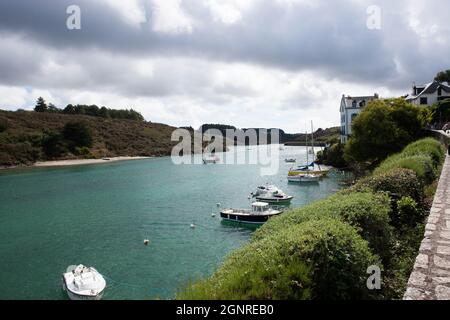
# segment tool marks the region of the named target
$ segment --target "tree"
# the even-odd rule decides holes
[[[450,83],[450,69],[448,70],[442,71],[437,74],[435,78],[435,80],[441,82],[445,82]]]
[[[369,165],[377,164],[391,154],[399,151],[409,143],[419,138],[422,133],[422,130],[426,125],[423,115],[419,107],[414,106],[403,99],[390,99],[386,100],[377,100],[370,102],[366,108],[357,116],[352,125],[352,135],[345,148],[345,160],[349,162],[368,162]]]
[[[39,97],[37,101],[36,105],[34,109],[35,112],[46,112],[48,109],[48,107],[45,101],[42,97]]]
[[[48,158],[57,158],[61,156],[62,154],[66,153],[67,150],[62,137],[61,134],[54,132],[46,132],[42,140],[42,147],[45,154]]]
[[[70,142],[70,148],[81,147],[91,147],[93,143],[93,139],[91,131],[83,122],[69,122],[64,126],[63,133],[63,137]]]
[[[53,103],[50,103],[48,106],[48,112],[53,113],[59,113],[60,111],[60,109],[56,107]]]

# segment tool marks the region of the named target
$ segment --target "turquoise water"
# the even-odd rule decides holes
[[[68,265],[81,263],[96,267],[106,278],[108,283],[103,299],[138,299],[173,298],[174,294],[191,280],[211,274],[230,251],[243,245],[249,240],[252,230],[241,226],[232,226],[222,223],[219,217],[211,217],[212,211],[217,211],[215,203],[221,203],[223,207],[249,207],[248,195],[259,185],[269,182],[277,185],[287,193],[295,196],[291,206],[297,207],[335,192],[339,187],[339,181],[343,176],[336,172],[318,184],[304,186],[286,183],[286,174],[290,165],[280,161],[280,171],[276,176],[262,177],[258,165],[174,165],[169,157],[73,167],[24,169],[0,172],[0,299],[67,299],[62,289],[60,277]],[[286,147],[279,159],[296,156],[300,159],[306,156],[303,147]],[[150,239],[150,246],[143,246],[143,239]],[[246,152],[244,148],[238,148],[235,152]],[[195,229],[190,228],[191,223],[197,224]]]

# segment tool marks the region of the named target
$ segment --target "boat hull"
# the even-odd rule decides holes
[[[223,220],[230,221],[238,223],[253,224],[263,224],[268,221],[271,217],[281,214],[281,212],[276,214],[270,215],[242,215],[230,213],[227,213],[221,212],[221,217]]]
[[[316,183],[320,181],[321,176],[317,175],[306,176],[298,175],[296,176],[288,176],[288,181],[291,182],[311,183]]]
[[[271,204],[290,204],[293,197],[289,197],[281,199],[272,198],[258,197],[257,195],[256,199],[259,201],[265,202]]]
[[[64,291],[66,291],[68,296],[70,300],[101,300],[103,296],[104,291],[102,291],[96,295],[81,295],[71,291],[71,290],[68,289],[64,279],[63,277],[63,287]]]

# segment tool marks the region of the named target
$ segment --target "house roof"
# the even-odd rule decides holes
[[[353,101],[356,101],[357,105],[358,109],[359,107],[359,103],[363,101],[368,102],[377,99],[378,97],[377,95],[367,96],[346,96],[344,95],[342,99],[345,106],[345,108],[354,108],[353,103]]]
[[[450,93],[450,86],[447,85],[443,83],[439,82],[435,80],[435,81],[429,83],[422,86],[416,86],[420,88],[424,87],[424,89],[417,95],[411,94],[406,97],[406,100],[412,100],[416,99],[425,94],[431,94],[435,92],[440,88],[446,92],[446,93]]]

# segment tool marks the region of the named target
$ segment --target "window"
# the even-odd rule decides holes
[[[356,108],[357,106],[357,101],[355,100],[353,100],[352,105],[353,108]]]
[[[427,105],[428,103],[427,97],[421,97],[420,100],[420,105]]]
[[[346,134],[345,131],[345,126],[342,126],[341,129],[341,135],[345,135]]]
[[[359,104],[360,107],[364,107],[366,105],[366,101],[364,100],[362,100]]]
[[[440,86],[438,89],[438,96],[441,96],[442,94],[442,89]]]
[[[357,113],[353,113],[355,114],[352,114],[351,119],[352,124],[354,120],[358,115]]]

